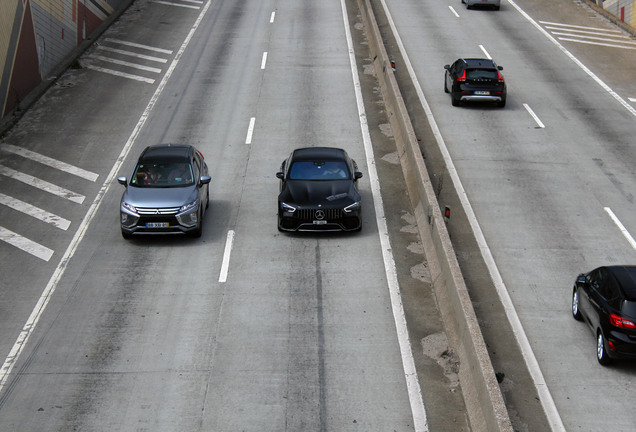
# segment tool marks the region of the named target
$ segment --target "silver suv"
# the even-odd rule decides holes
[[[118,182],[126,187],[121,200],[120,210],[121,232],[124,239],[130,239],[134,233],[163,233],[176,232],[187,233],[195,237],[201,237],[204,214],[209,205],[209,184],[211,180],[203,155],[196,149],[189,145],[162,144],[147,147],[141,154],[130,178],[119,177]]]

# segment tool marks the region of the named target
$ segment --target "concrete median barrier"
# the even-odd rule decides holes
[[[416,218],[419,234],[423,243],[436,297],[450,345],[460,358],[459,378],[472,430],[477,431],[513,431],[512,426],[461,271],[447,229],[444,218],[439,205],[404,102],[401,94],[375,18],[374,12],[369,0],[358,0],[376,73],[385,103],[401,164]]]

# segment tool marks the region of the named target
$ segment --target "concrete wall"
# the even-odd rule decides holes
[[[432,278],[434,289],[450,345],[458,355],[460,360],[459,378],[472,431],[501,431],[512,432],[512,426],[465,283],[432,185],[409,117],[386,52],[369,0],[358,0],[363,19],[376,72],[382,92],[403,171]]]
[[[636,36],[636,0],[585,0],[597,10],[614,22],[630,33]]]
[[[37,97],[71,62],[100,33],[131,4],[133,0],[0,0],[0,119],[4,125],[29,106]]]

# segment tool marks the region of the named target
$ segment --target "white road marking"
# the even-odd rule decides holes
[[[0,226],[0,240],[10,244],[36,257],[48,262],[52,256],[54,251],[48,248]],[[0,369],[0,377],[2,371]],[[4,381],[0,381],[1,385]],[[0,384],[0,390],[2,387]]]
[[[165,1],[157,0],[152,1],[155,3],[172,6],[179,7],[195,9],[197,10],[201,8],[198,6],[194,6],[176,3]]]
[[[266,52],[264,52],[262,57],[261,68],[262,70],[265,69],[267,60],[268,53]]]
[[[168,60],[164,58],[152,56],[137,53],[130,51],[110,47],[101,45],[97,47],[100,50],[116,53],[141,59],[161,63],[167,63]]]
[[[631,235],[618,218],[609,207],[604,207],[604,210],[608,213],[610,217],[617,226],[623,235],[631,245],[633,249],[636,249],[636,241]]]
[[[488,59],[492,60],[492,58],[488,52],[483,45],[479,45],[479,47],[486,57]]]
[[[270,19],[270,23],[274,23],[276,13],[274,10],[271,14]]]
[[[635,50],[636,48],[636,47],[627,46],[623,45],[615,44],[603,43],[599,42],[587,41],[579,39],[567,38],[559,37],[558,39],[563,41],[567,41],[585,44],[610,47],[614,48],[629,49]]]
[[[235,234],[234,230],[229,230],[227,234],[226,242],[224,252],[220,274],[218,282],[226,283],[229,270],[229,265],[231,253],[233,246],[233,242]]]
[[[111,63],[133,68],[153,73],[161,73],[162,70],[158,68],[155,68],[139,64],[129,62],[113,58],[103,56],[99,55],[90,55],[86,58],[96,59]]]
[[[636,109],[630,105],[606,84],[570,52],[552,36],[551,36],[547,30],[543,29],[539,23],[538,23],[531,17],[512,0],[507,0],[515,9],[539,31],[554,44],[569,58],[587,74],[591,78],[607,92],[634,116],[636,116]]]
[[[13,179],[37,188],[44,191],[80,204],[82,204],[85,198],[85,196],[76,193],[27,174],[22,173],[5,166],[0,165],[0,174]]]
[[[568,24],[563,23],[559,23],[544,21],[538,21],[541,23],[546,25],[550,25],[564,27],[583,29],[590,30],[594,30],[611,33],[616,33],[620,34],[621,32],[622,31],[610,29],[605,29],[593,27],[584,26]]]
[[[130,46],[147,50],[161,53],[171,55],[174,51],[146,45],[145,45],[127,41],[111,38],[105,38],[104,41],[112,42],[118,44]]]
[[[35,161],[48,166],[91,181],[95,182],[99,175],[97,174],[69,164],[29,150],[9,144],[0,144],[0,149]]]
[[[378,176],[375,164],[374,154],[361,91],[361,86],[357,68],[350,27],[348,21],[348,15],[345,0],[341,0],[341,4],[348,49],[354,89],[357,103],[359,119],[363,140],[375,212],[387,281],[402,360],[413,420],[413,425],[415,432],[427,432],[428,428],[426,412],[409,339],[407,325],[401,297],[395,262],[392,252]]]
[[[382,5],[406,65],[408,71],[439,147],[441,151],[454,187],[457,192],[478,244],[481,253],[497,291],[524,358],[526,365],[533,380],[540,401],[553,431],[565,432],[565,428],[548,388],[528,339],[491,252],[458,174],[444,140],[420,85],[391,15],[385,1],[381,0]],[[529,20],[531,18],[517,7]],[[508,1],[516,7],[512,0]]]
[[[252,143],[253,129],[254,131],[255,121],[255,117],[252,117],[249,124],[246,139],[245,144],[250,144]]]
[[[533,118],[540,128],[545,128],[545,126],[541,121],[539,118],[530,107],[529,105],[524,103],[523,105],[524,107]]]
[[[89,69],[109,74],[124,78],[130,79],[151,84],[152,84],[156,81],[154,79],[148,78],[141,76],[126,73],[110,69],[97,66],[90,64],[85,64],[85,67]]]
[[[614,39],[606,39],[620,42],[624,42],[620,39],[627,41],[631,39],[626,36],[618,34],[610,34],[606,32],[593,31],[585,30],[579,30],[567,28],[551,26],[547,26],[544,28],[551,30],[555,30],[551,33],[556,34],[563,34],[572,36],[576,36],[581,35],[582,38],[584,35],[605,36]],[[557,31],[565,32],[567,31],[569,33],[557,33]]]
[[[63,230],[67,230],[70,225],[70,221],[66,219],[27,203],[15,198],[7,196],[7,195],[0,193],[0,204],[7,206],[15,210],[40,220]]]
[[[636,98],[629,98],[629,101],[632,102],[636,102]]]
[[[460,16],[453,7],[449,5],[450,6],[448,6],[452,13],[458,18],[460,17]]]
[[[123,164],[160,97],[182,56],[202,21],[210,6],[212,0],[208,0],[184,41],[152,97],[107,177],[64,254],[26,322],[23,328],[0,369],[0,393],[3,390],[12,371],[29,339],[36,327],[59,283],[70,261],[84,237],[88,227],[96,215],[108,191],[113,184]]]

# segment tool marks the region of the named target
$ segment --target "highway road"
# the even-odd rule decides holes
[[[132,431],[427,430],[470,430],[451,354],[448,350],[395,151],[372,73],[355,2],[139,0],[78,59],[82,68],[66,71],[0,143],[0,362],[0,427],[3,431],[102,430]],[[212,177],[211,200],[201,240],[175,236],[147,236],[125,241],[120,234],[118,209],[122,190],[115,177],[128,174],[145,145],[168,142],[194,144],[205,156]],[[350,235],[286,235],[276,231],[277,171],[282,160],[296,147],[321,145],[344,147],[360,166],[364,216],[362,233]]]
[[[636,187],[634,172],[636,124],[636,46],[634,38],[581,2],[502,1],[501,10],[467,9],[459,1],[411,2],[375,1],[374,5],[382,11],[386,5],[402,44],[394,40],[389,53],[398,58],[397,74],[402,83],[416,79],[440,133],[440,141],[448,150],[486,246],[478,250],[463,228],[448,222],[496,371],[506,376],[501,384],[515,430],[544,430],[533,426],[531,416],[523,412],[538,402],[531,396],[518,397],[534,379],[553,430],[633,430],[636,418],[633,413],[636,368],[632,362],[617,362],[609,367],[600,367],[595,358],[595,337],[583,324],[572,319],[570,305],[573,281],[578,274],[606,264],[633,264],[636,257],[633,240],[636,230],[633,192]],[[443,66],[461,57],[492,57],[503,69],[508,86],[508,100],[505,110],[486,105],[452,107],[449,95],[443,92]],[[528,338],[526,353],[517,355],[518,345],[509,337],[502,338],[507,318],[500,305],[500,298],[511,298],[510,315],[520,320],[516,329]],[[414,88],[406,97],[419,136],[429,135],[426,115]],[[433,179],[443,202],[459,213],[443,190],[451,187],[451,178],[441,176]],[[529,363],[530,376],[523,377],[516,367]],[[501,283],[484,282],[488,274],[501,275]],[[492,256],[491,267],[484,266],[484,256]],[[436,144],[429,139],[422,147]]]

